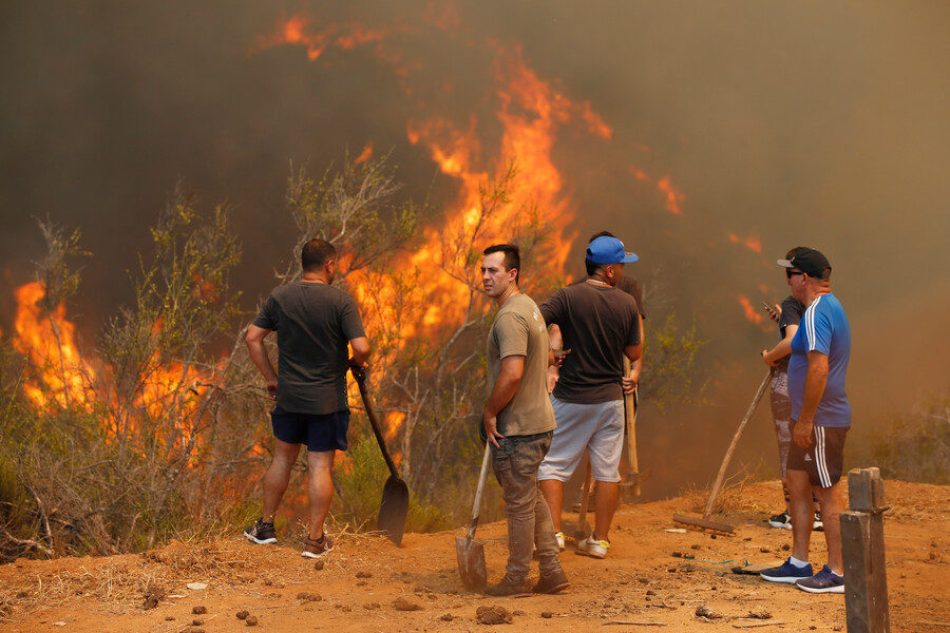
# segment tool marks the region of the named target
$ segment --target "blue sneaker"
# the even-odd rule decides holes
[[[792,584],[803,579],[810,579],[813,574],[813,569],[811,563],[803,567],[798,567],[791,563],[790,557],[781,566],[764,570],[759,575],[767,581]]]
[[[814,576],[796,581],[796,585],[804,591],[812,593],[838,593],[843,594],[845,591],[845,582],[844,577],[834,573],[826,564],[822,569]]]

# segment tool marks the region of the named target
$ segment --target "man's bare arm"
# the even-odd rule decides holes
[[[791,342],[795,335],[798,329],[798,325],[787,325],[785,332],[785,337],[774,347],[771,350],[763,351],[762,356],[766,364],[773,366],[779,361],[791,354]]]
[[[276,397],[278,381],[277,376],[269,360],[264,344],[264,340],[273,330],[266,329],[252,324],[248,328],[245,339],[246,344],[248,348],[250,357],[252,361],[265,380],[268,390],[272,397]]]
[[[644,320],[642,315],[639,316],[640,338],[640,355],[638,359],[631,362],[631,371],[623,380],[623,390],[625,394],[633,393],[639,383],[641,374],[643,358],[642,353],[643,342],[645,341]]]
[[[808,353],[808,368],[805,380],[803,402],[801,411],[794,432],[794,440],[801,448],[807,448],[811,443],[813,421],[825,389],[829,370],[829,363],[828,356],[820,352],[812,351]]]
[[[363,367],[365,366],[371,354],[371,347],[367,337],[363,336],[349,340],[349,344],[352,350],[352,354],[349,359],[349,363],[354,366]]]
[[[496,438],[504,438],[497,430],[497,414],[509,404],[517,392],[524,374],[525,356],[515,355],[502,358],[498,377],[493,385],[491,393],[484,407],[483,418],[483,424],[489,441],[498,446]]]

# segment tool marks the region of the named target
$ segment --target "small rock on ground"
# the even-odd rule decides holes
[[[412,602],[408,600],[403,597],[398,597],[393,603],[393,608],[398,611],[418,611],[424,609],[421,605]]]
[[[506,608],[499,606],[479,606],[476,611],[476,621],[481,624],[491,625],[513,623],[513,616]]]

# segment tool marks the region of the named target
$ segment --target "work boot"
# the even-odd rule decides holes
[[[507,596],[530,593],[531,589],[529,578],[515,579],[507,574],[495,585],[485,588],[485,594],[491,596]]]
[[[532,593],[545,594],[553,594],[561,592],[569,587],[569,582],[562,568],[558,567],[557,569],[546,574],[542,573],[537,584],[532,589]]]

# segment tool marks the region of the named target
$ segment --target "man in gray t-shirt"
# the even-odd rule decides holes
[[[243,533],[253,543],[266,544],[277,542],[273,521],[302,444],[307,444],[310,512],[309,533],[302,552],[304,557],[319,558],[333,547],[323,528],[333,495],[332,466],[336,450],[346,450],[349,415],[346,394],[346,371],[350,365],[364,365],[370,352],[355,300],[345,292],[332,286],[336,264],[336,249],[325,240],[315,239],[304,245],[301,256],[303,271],[299,280],[274,289],[248,330],[246,339],[251,359],[264,377],[270,394],[276,401],[272,422],[275,437],[274,458],[264,478],[264,515]],[[264,339],[275,330],[278,334],[278,369],[275,373],[264,347]]]

